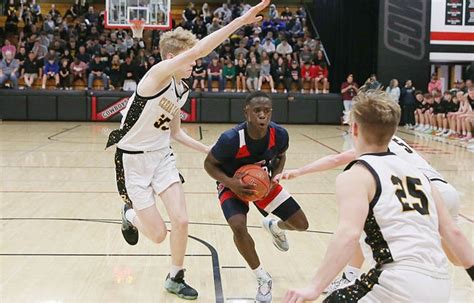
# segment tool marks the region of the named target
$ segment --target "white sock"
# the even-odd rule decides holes
[[[278,222],[281,220],[273,220],[272,224],[271,224],[270,228],[273,232],[278,234],[283,232],[283,230],[278,226]]]
[[[271,280],[271,278],[268,274],[264,269],[262,265],[260,265],[260,266],[253,270],[252,270],[257,278],[257,279],[270,280]]]
[[[356,279],[359,275],[360,269],[349,265],[345,267],[344,273],[347,280],[352,281]]]
[[[171,265],[170,272],[170,277],[173,278],[176,276],[179,271],[183,269],[183,266],[181,266]]]
[[[126,211],[125,216],[127,220],[131,223],[132,223],[132,225],[134,224],[134,220],[137,216],[135,211],[133,210],[135,209],[130,209]]]

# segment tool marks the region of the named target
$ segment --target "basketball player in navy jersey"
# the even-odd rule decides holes
[[[450,284],[446,257],[442,249],[441,236],[473,279],[474,277],[474,251],[466,238],[455,224],[441,201],[440,194],[421,171],[388,150],[388,146],[397,128],[400,118],[400,107],[384,92],[370,90],[355,97],[355,104],[351,113],[351,132],[354,140],[356,160],[350,163],[336,181],[336,198],[339,204],[339,222],[324,258],[311,283],[305,288],[287,291],[283,303],[300,303],[317,299],[323,291],[347,263],[359,246],[359,240],[364,231],[364,241],[370,247],[375,266],[353,284],[335,291],[326,298],[325,302],[449,302]]]
[[[247,229],[247,214],[249,210],[249,202],[238,199],[255,193],[255,186],[243,184],[241,177],[234,176],[237,169],[244,165],[258,163],[264,166],[272,177],[282,171],[285,163],[289,139],[287,131],[275,123],[271,122],[272,108],[272,101],[268,95],[262,92],[255,92],[248,95],[245,104],[245,113],[246,121],[223,133],[207,155],[204,166],[209,175],[218,182],[218,195],[224,215],[233,232],[234,243],[239,251],[255,274],[258,282],[256,298],[257,302],[271,302],[272,279],[262,266],[256,251],[254,242]],[[272,235],[274,246],[283,251],[287,251],[289,247],[284,230],[292,230],[303,231],[308,228],[308,222],[304,213],[290,194],[277,183],[273,182],[269,193],[264,199],[252,202],[262,214],[266,217],[270,212],[280,218],[279,220],[268,217],[264,218],[263,223],[264,228]]]
[[[155,204],[155,195],[159,195],[170,218],[171,224],[170,242],[171,254],[171,269],[165,281],[165,289],[184,299],[196,299],[198,295],[196,290],[185,283],[183,267],[188,235],[188,218],[181,179],[176,167],[173,151],[169,147],[171,138],[199,152],[207,153],[209,148],[188,136],[180,127],[180,110],[186,101],[190,89],[183,80],[190,77],[196,60],[207,55],[218,46],[230,35],[242,26],[260,21],[262,19],[256,15],[269,4],[271,0],[263,0],[243,15],[219,30],[198,41],[192,33],[181,28],[161,34],[160,45],[161,55],[164,60],[152,67],[140,81],[135,92],[129,100],[126,108],[123,112],[123,117],[120,129],[115,130],[110,134],[107,147],[117,144],[117,149],[115,157],[117,188],[125,203],[122,214],[122,233],[128,244],[135,245],[138,240],[138,231],[157,244],[166,240],[167,228]]]

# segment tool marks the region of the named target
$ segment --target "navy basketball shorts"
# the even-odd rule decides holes
[[[226,219],[227,220],[233,216],[239,214],[247,214],[249,210],[249,203],[254,204],[261,213],[266,216],[270,213],[274,214],[282,220],[286,221],[301,208],[291,195],[279,184],[274,187],[266,197],[259,201],[251,202],[244,201],[240,199],[228,188],[222,184],[218,184],[218,195],[223,212]]]

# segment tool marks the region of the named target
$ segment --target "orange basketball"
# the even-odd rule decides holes
[[[263,198],[268,194],[271,184],[270,179],[267,172],[260,165],[252,164],[241,166],[235,173],[236,176],[243,176],[242,181],[245,184],[252,184],[256,185],[255,190],[258,192],[252,196],[240,197],[239,198],[245,201],[257,201]]]

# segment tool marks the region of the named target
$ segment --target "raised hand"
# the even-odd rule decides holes
[[[260,3],[254,6],[242,16],[240,17],[244,24],[250,24],[261,21],[263,17],[259,16],[257,18],[257,14],[259,13],[270,4],[271,0],[262,0]]]

